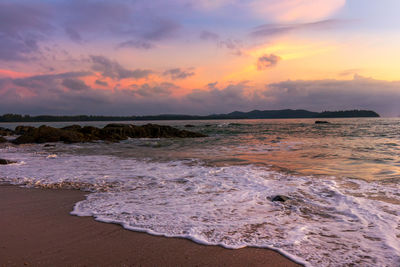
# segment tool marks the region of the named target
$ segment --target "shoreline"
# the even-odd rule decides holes
[[[187,239],[155,236],[142,232],[137,232],[124,229],[121,225],[95,221],[93,217],[81,217],[70,215],[75,203],[85,198],[86,192],[76,190],[54,189],[22,188],[14,185],[0,185],[0,249],[0,266],[52,266],[130,266],[134,265],[147,266],[303,266],[292,261],[274,250],[261,248],[228,249],[218,246],[202,245]]]

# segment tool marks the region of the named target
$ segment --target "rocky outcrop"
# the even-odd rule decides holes
[[[35,129],[35,127],[29,126],[17,126],[14,132],[17,135],[22,135],[27,133]]]
[[[5,137],[0,136],[0,143],[4,143],[8,141],[4,138]]]
[[[11,130],[6,128],[0,127],[0,136],[9,136],[14,135],[14,131]]]
[[[65,143],[70,143],[85,142],[84,135],[76,131],[66,130],[51,127],[43,125],[38,128],[34,128],[23,134],[12,142],[16,144],[36,143],[59,142],[61,141]]]
[[[19,131],[25,130],[23,134],[12,142],[16,144],[37,143],[60,142],[69,143],[88,142],[100,140],[114,142],[116,142],[130,138],[183,138],[206,137],[202,134],[178,129],[168,126],[149,124],[141,126],[137,126],[130,124],[108,124],[103,128],[99,128],[91,126],[82,127],[78,125],[72,125],[60,129],[43,125],[38,128],[28,129],[19,128]]]

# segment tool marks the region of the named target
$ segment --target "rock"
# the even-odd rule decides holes
[[[6,128],[0,127],[0,136],[7,136],[14,135],[14,131],[11,130]]]
[[[329,122],[327,121],[315,121],[315,124],[329,124]]]
[[[0,136],[0,143],[4,143],[7,142],[7,139],[3,138],[5,137]]]
[[[119,123],[121,124],[115,123],[111,123],[113,124],[108,124],[103,128],[120,128],[131,127],[135,125],[129,124],[125,124]]]
[[[17,126],[14,131],[16,135],[22,135],[31,131],[35,129],[35,127],[29,126]]]
[[[78,131],[83,128],[79,125],[69,125],[71,126],[67,126],[60,129],[66,130],[77,131]]]
[[[190,124],[186,124],[184,127],[188,128],[192,128],[196,126]]]
[[[132,138],[172,138],[177,137],[182,138],[205,137],[205,135],[175,128],[168,126],[152,124],[148,124],[141,126],[137,126],[129,124],[110,124],[102,129],[102,134],[107,135],[113,134],[116,138],[120,137],[121,138],[127,137]]]
[[[288,200],[290,200],[290,198],[286,196],[282,195],[277,195],[273,197],[272,196],[271,201],[276,202],[284,202]]]
[[[203,134],[178,129],[168,126],[149,124],[142,126],[137,126],[129,124],[108,124],[102,129],[91,126],[82,127],[78,125],[71,125],[60,129],[43,125],[38,128],[33,127],[28,129],[19,128],[19,132],[25,132],[12,142],[16,144],[37,143],[62,142],[67,143],[88,142],[100,140],[112,142],[117,142],[131,138],[173,138],[177,137],[182,138],[205,137]]]
[[[34,128],[34,129],[27,132],[19,137],[12,142],[16,144],[37,143],[59,142],[61,141],[67,143],[71,143],[84,142],[85,140],[84,135],[81,133],[76,131],[64,130],[43,125],[38,128]]]
[[[4,165],[16,163],[18,162],[4,159],[0,159],[0,165]]]

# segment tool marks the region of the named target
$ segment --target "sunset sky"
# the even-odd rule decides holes
[[[0,113],[71,115],[80,114],[110,115],[181,114],[200,114],[223,113],[239,110],[301,108],[315,111],[349,109],[372,109],[384,116],[400,116],[400,1],[396,0],[164,0],[89,1],[83,0],[47,0],[35,1],[1,0],[0,5]]]

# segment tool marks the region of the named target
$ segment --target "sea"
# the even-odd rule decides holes
[[[315,124],[313,119],[287,119],[180,121],[165,121],[151,122],[207,134],[206,138],[168,139],[131,139],[117,143],[100,142],[72,144],[57,143],[53,145],[37,144],[16,146],[9,144],[0,146],[0,158],[18,161],[13,164],[0,166],[0,182],[29,187],[70,188],[87,191],[86,199],[77,203],[70,214],[78,216],[90,216],[99,221],[119,224],[127,229],[162,236],[187,238],[204,245],[218,245],[232,249],[247,247],[271,248],[306,266],[400,266],[400,118],[352,118],[348,119],[328,119],[329,124]],[[70,122],[66,123],[4,123],[0,126],[12,129],[21,124],[38,126],[42,124],[58,127],[74,124],[102,127],[110,122]],[[288,197],[285,202],[271,201],[278,195]],[[123,122],[139,125],[149,122]]]

